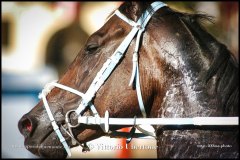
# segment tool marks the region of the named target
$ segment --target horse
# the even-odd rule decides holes
[[[135,25],[143,12],[147,10],[152,13],[152,2],[124,2],[118,9],[120,15],[112,14],[104,25],[97,31],[89,37],[86,43],[63,76],[55,83],[42,92],[42,98],[36,106],[19,120],[18,126],[20,131],[25,137],[25,147],[35,155],[42,157],[66,158],[68,151],[63,148],[68,144],[71,148],[81,144],[84,149],[88,149],[85,143],[108,134],[108,130],[113,131],[130,125],[113,125],[104,130],[102,126],[82,124],[77,126],[79,113],[82,118],[98,113],[99,117],[106,117],[106,110],[110,118],[134,118],[144,116],[151,118],[176,118],[209,117],[227,117],[238,116],[238,100],[239,94],[238,63],[228,48],[207,32],[201,24],[201,20],[208,20],[209,16],[202,14],[189,14],[176,11],[165,5],[154,11],[146,25],[145,29]],[[238,127],[229,125],[218,126],[210,125],[206,126],[184,125],[153,125],[156,134],[158,158],[238,158]],[[116,63],[108,77],[101,84],[90,100],[85,105],[82,101],[86,99],[85,94],[96,77],[104,64],[129,33],[133,27],[143,34],[137,38],[133,36],[124,53],[117,52],[124,57]],[[132,81],[132,85],[128,86],[133,61],[132,53],[138,53],[137,65],[139,73]],[[141,87],[141,95],[144,108],[139,108],[139,95],[134,91]],[[61,126],[70,125],[74,126],[71,131]],[[80,110],[76,111],[77,106],[86,106]],[[139,46],[136,52],[134,46]]]

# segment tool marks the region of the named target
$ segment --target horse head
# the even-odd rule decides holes
[[[67,157],[67,152],[62,145],[73,147],[77,145],[73,140],[87,149],[84,143],[107,134],[101,126],[78,124],[78,117],[92,116],[96,114],[100,117],[104,117],[107,110],[111,118],[130,118],[143,116],[150,117],[165,117],[169,118],[186,117],[238,116],[238,67],[231,54],[224,45],[220,43],[202,28],[197,19],[208,18],[203,15],[194,15],[179,13],[162,4],[156,11],[150,2],[127,2],[122,4],[109,18],[106,24],[88,38],[86,43],[70,66],[67,71],[57,82],[52,83],[44,89],[41,95],[42,100],[29,112],[23,116],[19,122],[19,129],[25,137],[25,145],[30,152],[42,157]],[[162,126],[156,124],[155,128],[158,138],[158,145],[171,144],[167,147],[159,149],[158,156],[173,157],[181,155],[173,146],[172,139],[176,139],[175,144],[180,143],[179,137],[183,136],[187,143],[195,143],[194,137],[200,141],[199,136],[208,135],[212,137],[212,133],[198,128],[188,128],[184,130],[173,129],[169,128],[165,131]],[[146,9],[151,16],[144,29],[137,23]],[[124,53],[116,52],[128,35],[132,38],[127,46]],[[127,125],[119,125],[117,126],[110,126],[109,130],[117,130]],[[229,141],[235,148],[234,138]],[[144,109],[139,107],[142,98]],[[68,125],[75,126],[66,131]],[[191,152],[181,157],[189,157]],[[141,95],[135,91],[140,88]],[[136,29],[136,33],[130,35],[134,29]],[[202,153],[199,149],[195,149],[197,153]],[[112,67],[109,74],[105,73]],[[141,22],[145,23],[146,16]],[[60,141],[58,133],[62,135]]]

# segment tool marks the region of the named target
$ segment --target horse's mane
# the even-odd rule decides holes
[[[209,68],[201,77],[202,83],[205,83],[205,85],[212,85],[211,81],[216,80],[214,93],[215,92],[221,97],[223,108],[223,113],[239,113],[235,110],[238,103],[238,79],[239,81],[238,72],[238,66],[237,62],[235,58],[225,45],[221,43],[217,40],[209,33],[206,30],[202,25],[205,20],[213,22],[213,17],[206,14],[196,13],[184,13],[176,11],[168,7],[164,7],[167,11],[162,15],[154,14],[152,18],[155,23],[162,21],[162,17],[167,15],[171,15],[176,16],[187,26],[191,33],[199,44],[208,54],[207,56],[211,59],[211,63]],[[146,2],[140,1],[142,2],[126,2],[122,4],[118,9],[125,14],[129,19],[135,20],[133,15],[137,15],[137,17],[140,17],[141,13],[148,8],[150,12],[152,10],[149,7],[152,2],[148,1]]]
[[[170,14],[174,14],[180,18],[188,28],[191,32],[195,39],[199,44],[206,52],[210,56],[212,57],[211,63],[209,68],[205,74],[203,74],[201,78],[203,83],[207,86],[212,81],[216,78],[216,82],[215,91],[222,101],[223,109],[223,113],[227,114],[232,113],[230,114],[238,113],[236,106],[237,106],[238,102],[238,94],[239,96],[238,87],[239,83],[238,70],[238,65],[236,60],[232,53],[228,50],[226,46],[220,42],[209,33],[207,31],[202,25],[203,20],[212,21],[212,17],[208,15],[204,14],[194,13],[195,14],[183,13],[179,12],[169,9]]]

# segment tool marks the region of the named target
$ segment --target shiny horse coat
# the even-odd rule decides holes
[[[139,61],[140,81],[147,117],[161,118],[190,117],[219,117],[238,116],[238,66],[235,60],[225,46],[219,42],[203,29],[197,20],[208,17],[203,15],[193,14],[185,14],[174,11],[167,7],[163,7],[154,14],[145,30],[139,50]],[[220,127],[212,126],[159,126],[154,126],[157,134],[158,158],[235,158],[239,157],[238,146],[238,129],[233,126],[224,126]],[[103,63],[107,60],[131,29],[129,25],[116,16],[112,16],[104,26],[92,35],[89,38],[86,44],[69,68],[59,81],[59,83],[84,92],[85,93],[95,76],[101,68]],[[132,55],[134,48],[135,40],[130,45],[124,57],[120,62],[104,85],[98,91],[93,101],[100,116],[104,117],[105,110],[109,110],[110,117],[128,117],[141,116],[141,112],[138,106],[137,96],[133,88],[128,86],[132,63]],[[65,157],[66,155],[64,148],[53,148],[44,149],[44,145],[62,146],[53,130],[47,114],[43,107],[42,100],[39,104],[23,117],[19,122],[19,129],[25,136],[25,145],[40,145],[40,148],[28,148],[31,152],[42,157]],[[47,99],[52,112],[58,125],[65,123],[64,116],[68,111],[77,107],[81,101],[79,97],[66,91],[55,88],[48,94]],[[80,143],[83,143],[101,136],[105,134],[99,126],[80,126],[72,131]],[[119,7],[119,11],[132,20],[136,21],[144,10],[149,6],[150,2],[126,2]],[[60,129],[69,144],[71,144],[71,139]],[[27,130],[25,124],[31,122],[31,130]],[[88,107],[84,115],[92,115]],[[114,130],[123,126],[109,128]],[[72,121],[77,120],[72,117]]]

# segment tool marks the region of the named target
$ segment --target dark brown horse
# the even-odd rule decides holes
[[[168,7],[163,7],[156,12],[149,22],[143,35],[139,53],[140,81],[147,117],[205,117],[238,116],[238,99],[239,95],[238,82],[238,65],[235,59],[227,48],[207,32],[203,28],[198,21],[208,17],[200,14],[185,14],[174,11]],[[192,126],[154,126],[157,134],[158,158],[239,158],[238,145],[238,129],[234,127],[218,126],[202,126],[198,127]],[[103,64],[112,54],[130,31],[132,27],[118,17],[113,15],[104,26],[92,35],[89,38],[85,45],[67,71],[58,82],[65,85],[85,93],[97,73],[101,68]],[[104,84],[97,93],[93,101],[100,116],[103,117],[106,110],[110,112],[110,117],[128,117],[141,116],[137,98],[134,88],[128,86],[132,65],[132,56],[135,40],[133,40],[124,57]],[[42,157],[66,157],[67,155],[63,147],[57,147],[61,145],[51,125],[42,101],[40,101],[29,113],[25,114],[19,122],[19,129],[25,137],[25,145],[30,152]],[[77,96],[59,88],[55,88],[48,94],[47,99],[52,112],[55,119],[59,125],[65,123],[64,116],[68,110],[77,108],[82,99]],[[74,129],[73,133],[81,143],[95,139],[104,135],[104,133],[100,127],[81,125]],[[136,21],[144,10],[148,7],[150,3],[136,2],[131,3],[127,2],[118,7],[120,11],[129,18]],[[61,130],[68,143],[71,144],[69,137]],[[88,107],[84,115],[92,115]],[[56,147],[46,148],[41,146],[56,146]]]

